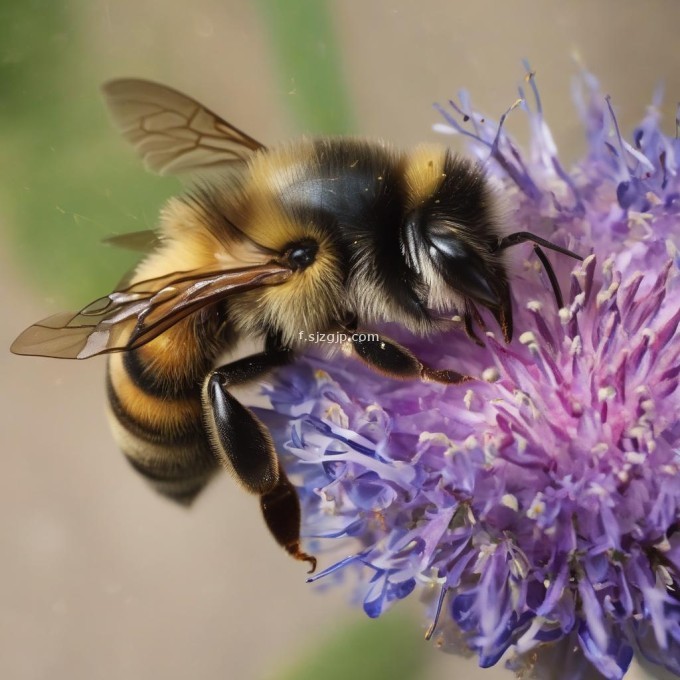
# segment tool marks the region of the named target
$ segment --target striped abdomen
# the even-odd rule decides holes
[[[203,426],[201,396],[201,386],[220,349],[217,338],[220,325],[215,313],[200,313],[196,317],[182,321],[152,341],[137,350],[110,355],[108,366],[107,385],[110,421],[115,438],[129,462],[157,491],[181,503],[189,504],[219,468]]]

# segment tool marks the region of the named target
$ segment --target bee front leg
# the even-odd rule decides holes
[[[264,519],[270,531],[278,543],[296,559],[310,562],[312,566],[310,573],[316,569],[316,559],[300,550],[300,532],[301,512],[297,493],[280,466],[271,435],[265,426],[257,417],[230,394],[229,389],[233,386],[249,382],[262,376],[275,367],[289,362],[292,358],[292,350],[278,346],[273,338],[268,340],[266,351],[233,362],[213,370],[206,379],[203,388],[204,413],[213,450],[222,466],[232,472],[246,490],[259,496]]]
[[[382,336],[377,340],[352,340],[353,348],[358,357],[374,369],[389,376],[402,379],[413,379],[417,378],[449,384],[457,384],[472,380],[472,376],[461,374],[451,370],[443,369],[435,369],[423,363],[410,351],[392,340]]]

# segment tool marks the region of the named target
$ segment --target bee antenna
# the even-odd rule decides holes
[[[537,244],[534,244],[533,249],[541,262],[548,276],[554,294],[558,309],[561,309],[564,305],[562,294],[554,270],[545,253]]]
[[[530,232],[524,231],[519,231],[499,239],[497,247],[494,250],[494,252],[506,249],[527,241],[529,241],[581,261],[583,261],[582,257],[572,251],[557,245]]]
[[[494,252],[503,250],[527,241],[533,242],[533,249],[541,262],[547,274],[559,309],[564,306],[562,294],[554,270],[541,246],[568,256],[583,262],[582,257],[572,251],[557,245],[530,232],[522,231],[511,234],[500,239]]]

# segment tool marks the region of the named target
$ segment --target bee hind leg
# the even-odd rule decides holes
[[[265,351],[233,362],[213,370],[206,379],[203,388],[204,413],[213,451],[223,467],[230,471],[247,491],[259,495],[261,507],[266,524],[276,541],[296,559],[309,562],[312,566],[311,572],[316,568],[316,559],[300,549],[300,530],[301,512],[297,493],[280,466],[271,435],[263,423],[247,408],[242,405],[229,391],[231,387],[257,379],[275,367],[289,362],[292,358],[292,350],[279,346],[273,338],[268,340]]]

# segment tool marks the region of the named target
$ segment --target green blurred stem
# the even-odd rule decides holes
[[[363,618],[338,630],[333,636],[324,640],[312,639],[308,653],[284,673],[275,675],[273,680],[373,680],[388,678],[392,680],[417,680],[427,674],[428,658],[433,648],[423,639],[422,632],[409,616],[401,612],[391,611],[376,619]]]
[[[282,85],[297,126],[304,132],[331,134],[346,134],[354,129],[353,116],[343,73],[341,55],[333,28],[328,3],[323,0],[259,0],[262,15],[268,30]]]

